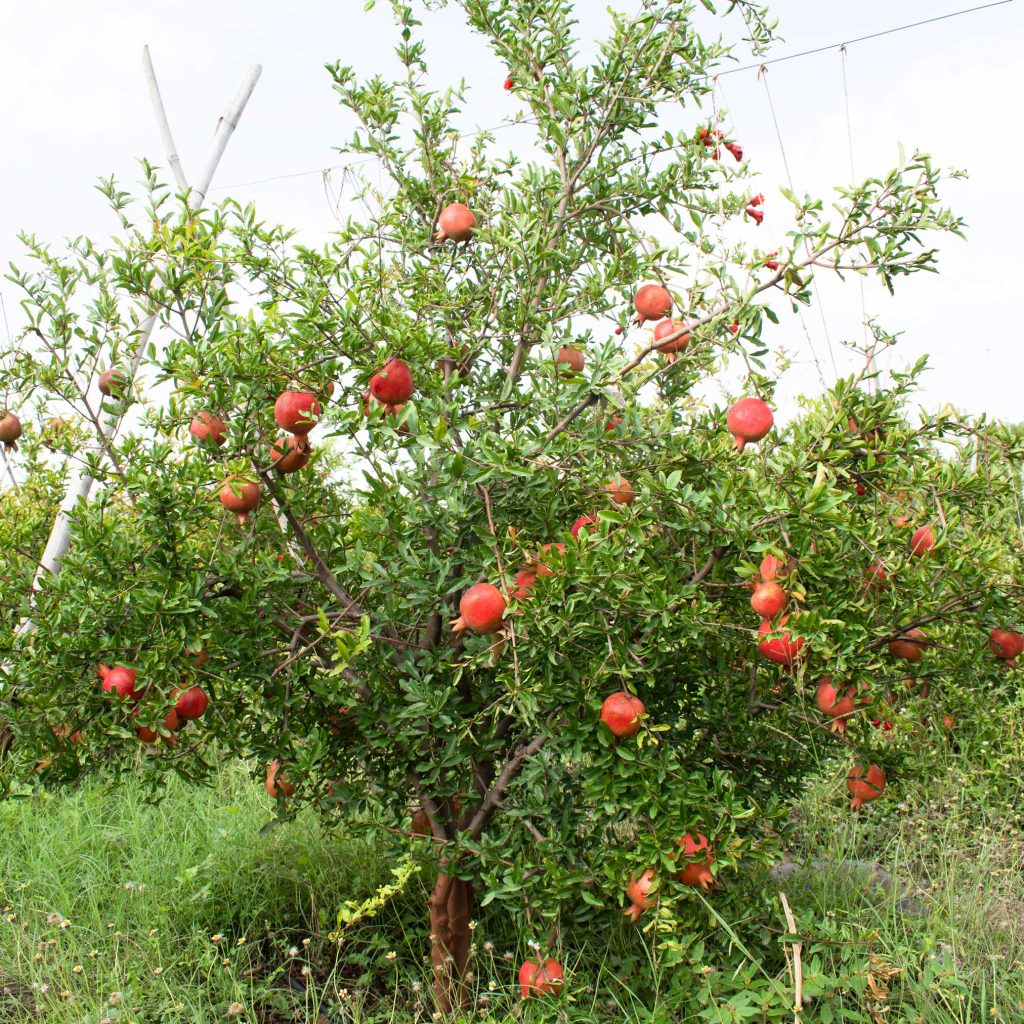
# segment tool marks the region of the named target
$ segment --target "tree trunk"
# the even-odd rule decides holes
[[[442,862],[428,902],[430,922],[431,954],[435,978],[434,989],[439,1011],[449,1013],[455,1008],[466,1008],[468,995],[464,982],[469,956],[471,932],[469,927],[472,903],[472,882],[450,877],[446,872],[448,863]]]

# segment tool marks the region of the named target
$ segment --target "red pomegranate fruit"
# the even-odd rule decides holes
[[[655,325],[653,333],[653,340],[660,352],[673,358],[688,347],[690,340],[690,335],[685,321],[672,319],[664,319]],[[674,340],[667,341],[662,344],[658,344],[663,338],[667,338],[681,331],[687,332]]]
[[[640,324],[646,321],[656,321],[666,317],[671,313],[672,303],[671,293],[665,287],[655,284],[647,284],[640,287],[634,296],[634,304],[637,314],[636,321]]]
[[[17,440],[22,436],[23,430],[20,419],[13,412],[6,412],[0,419],[0,442],[8,453],[17,449]]]
[[[492,634],[498,632],[501,628],[507,604],[498,588],[489,583],[483,582],[470,587],[461,598],[459,607],[460,615],[451,625],[456,632],[467,630],[481,634]]]
[[[649,893],[655,882],[655,873],[653,869],[646,869],[639,878],[632,878],[626,889],[626,897],[631,901],[631,905],[622,912],[634,922],[649,908],[654,904],[649,898]]]
[[[757,442],[764,438],[773,427],[774,419],[771,409],[762,399],[754,397],[747,397],[736,402],[729,410],[727,416],[727,424],[729,432],[733,436],[737,450],[742,452],[747,442]]]
[[[593,515],[586,515],[578,518],[574,523],[571,529],[571,535],[575,540],[579,540],[581,531],[587,529],[587,532],[591,532],[588,528],[593,527],[597,527],[599,521],[597,517]]]
[[[841,692],[832,684],[831,677],[827,676],[820,681],[816,690],[815,699],[816,705],[821,712],[833,719],[829,730],[838,735],[845,734],[849,719],[856,713],[855,697],[857,693],[857,687],[850,685]]]
[[[544,556],[553,557],[557,560],[564,558],[565,552],[565,543],[558,542],[543,545],[537,555],[532,557],[525,567],[540,576],[551,576],[555,573],[544,560]]]
[[[236,513],[240,525],[244,525],[247,521],[249,513],[257,507],[261,498],[261,488],[257,482],[238,477],[233,475],[225,480],[219,493],[219,499],[226,510]]]
[[[883,770],[875,764],[871,764],[866,770],[861,765],[857,765],[852,768],[847,777],[847,787],[852,797],[850,809],[858,812],[863,804],[878,799],[885,790],[886,780]]]
[[[456,242],[464,242],[470,239],[477,224],[475,216],[467,205],[460,203],[452,203],[445,207],[440,214],[438,220],[438,229],[435,236],[440,243],[448,239]]]
[[[557,995],[562,989],[564,982],[564,973],[561,964],[556,960],[549,958],[542,964],[527,960],[523,963],[518,973],[518,980],[520,988],[521,997],[524,1001],[533,995]]]
[[[715,858],[706,837],[699,833],[694,836],[687,832],[676,844],[681,847],[680,856],[690,861],[676,873],[677,880],[689,886],[699,888],[707,893],[718,886],[711,871]],[[695,859],[702,853],[706,853],[702,859]]]
[[[372,396],[384,405],[400,405],[409,400],[413,392],[413,379],[408,365],[399,358],[391,358],[383,368],[371,377],[369,387]]]
[[[774,620],[785,608],[789,600],[789,596],[783,588],[774,582],[762,583],[755,585],[750,601],[752,609],[763,619]]]
[[[926,635],[919,629],[912,629],[905,632],[888,644],[889,653],[895,657],[914,663],[919,662],[922,657],[924,649],[927,645]]]
[[[137,729],[136,735],[138,739],[146,743],[151,744],[157,742],[161,737],[159,731],[147,726],[142,726]],[[162,728],[167,732],[172,733],[178,728],[178,715],[173,708],[168,711],[162,724]],[[133,718],[137,718],[141,712],[141,708],[137,708],[133,713]]]
[[[758,645],[758,652],[768,660],[790,668],[798,659],[805,642],[803,637],[793,637],[790,631],[783,628],[788,621],[789,616],[783,616],[776,627],[767,619],[761,622],[758,631],[758,635],[765,638]]]
[[[197,414],[192,420],[190,426],[190,433],[198,442],[211,444],[217,447],[222,446],[225,440],[227,425],[223,418],[213,413],[204,411]]]
[[[265,790],[272,799],[277,799],[279,795],[285,798],[293,796],[296,791],[296,785],[288,779],[287,775],[282,770],[281,762],[275,759],[269,764],[265,781]]]
[[[123,700],[137,701],[140,695],[135,686],[138,676],[135,670],[122,666],[109,667],[101,663],[96,671],[102,680],[102,691],[109,693],[113,693]]]
[[[585,364],[585,357],[583,351],[571,346],[562,346],[555,360],[555,366],[563,368],[562,372],[581,372]]]
[[[887,588],[889,584],[887,571],[884,565],[880,560],[876,560],[872,565],[865,569],[863,575],[866,588],[870,590],[882,590]]]
[[[209,698],[203,689],[197,685],[183,690],[177,690],[171,695],[177,699],[174,708],[178,717],[185,721],[191,721],[199,719],[206,712],[209,702]]]
[[[515,588],[510,592],[510,596],[517,601],[521,601],[527,599],[536,583],[537,577],[537,573],[528,568],[524,568],[517,572],[515,579]]]
[[[100,392],[105,396],[120,398],[124,395],[127,384],[127,374],[120,367],[113,367],[104,371],[99,375],[98,384]]]
[[[298,391],[286,390],[279,395],[274,404],[274,412],[275,420],[282,429],[295,435],[306,435],[314,428],[319,420],[321,411],[320,404],[315,395],[309,391]]]
[[[629,480],[625,476],[617,475],[605,484],[605,489],[613,503],[627,506],[632,505],[636,498],[636,494]]]
[[[917,529],[912,535],[910,545],[910,551],[913,556],[918,557],[924,557],[933,549],[935,542],[934,535],[932,529],[928,524]]]
[[[605,723],[616,738],[622,739],[632,737],[640,731],[645,710],[644,704],[636,697],[623,690],[612,694],[604,700],[601,710],[600,719]]]
[[[282,435],[272,445],[270,451],[271,464],[278,474],[284,475],[299,471],[307,465],[312,452],[312,448],[306,435]]]
[[[1024,634],[998,628],[993,628],[990,634],[989,642],[992,652],[1009,667],[1016,667],[1016,658],[1024,652]]]

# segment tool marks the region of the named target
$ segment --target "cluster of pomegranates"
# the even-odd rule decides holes
[[[752,609],[762,618],[757,635],[762,638],[758,644],[758,652],[769,661],[791,668],[795,665],[805,644],[804,637],[793,636],[790,630],[784,628],[790,617],[782,614],[789,603],[790,595],[778,582],[779,573],[789,574],[793,568],[792,561],[785,562],[773,555],[766,555],[759,565],[759,578],[753,585],[753,591],[750,602]]]
[[[706,893],[718,887],[711,870],[715,857],[706,837],[700,833],[692,834],[688,832],[677,843],[678,850],[672,859],[681,858],[687,862],[675,874],[676,880],[687,886],[700,889]],[[631,921],[637,921],[643,913],[653,905],[651,892],[658,882],[654,869],[647,869],[638,877],[632,877],[626,888],[626,895],[629,905],[623,912]]]
[[[188,687],[180,687],[171,692],[171,698],[174,702],[157,730],[147,726],[137,727],[136,734],[141,741],[151,744],[161,741],[165,746],[173,747],[177,741],[175,734],[189,722],[200,719],[208,708],[209,698],[201,686],[195,685]],[[137,719],[143,710],[140,705],[149,688],[148,684],[139,688],[137,671],[126,666],[116,665],[112,668],[102,663],[97,668],[103,691],[132,706],[132,717]],[[194,666],[202,665],[208,658],[207,652],[201,652],[192,658]]]

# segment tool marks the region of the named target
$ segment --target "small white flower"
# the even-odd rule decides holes
[[[227,1011],[227,1015],[230,1017],[238,1016],[243,1012],[244,1008],[241,1003],[236,1001],[231,1003]]]
[[[298,956],[299,952],[298,947],[293,946],[288,949],[288,955],[293,958]]]
[[[417,981],[413,981],[411,987],[412,991],[417,993],[421,991],[422,987],[421,982]]]
[[[310,968],[307,966],[303,966],[300,970],[300,974],[304,977],[308,976],[310,972]]]
[[[397,957],[396,951],[392,950],[386,954],[386,959],[390,961],[394,961]]]
[[[494,944],[490,941],[486,941],[483,946],[484,950],[489,953],[493,952],[494,948]]]
[[[62,915],[55,913],[51,913],[47,915],[47,923],[51,925],[60,925],[63,920]]]

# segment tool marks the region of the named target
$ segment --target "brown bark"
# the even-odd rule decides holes
[[[466,1008],[468,995],[464,981],[469,959],[471,932],[469,927],[472,903],[472,882],[450,877],[446,872],[447,864],[442,864],[428,902],[431,934],[431,955],[435,979],[434,986],[438,1009],[443,1013],[450,1013],[455,1007]]]

